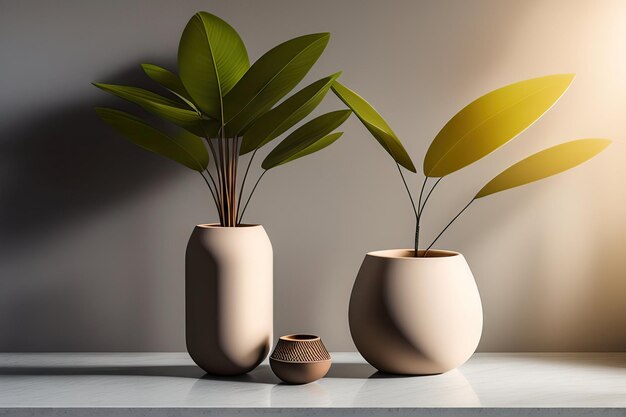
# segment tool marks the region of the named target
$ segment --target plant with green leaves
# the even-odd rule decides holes
[[[396,136],[375,109],[356,93],[336,81],[331,88],[347,106],[351,109],[394,159],[411,202],[416,221],[414,256],[427,256],[428,252],[448,228],[473,202],[484,197],[555,175],[581,164],[599,153],[610,144],[611,140],[595,138],[573,140],[541,151],[526,158],[509,167],[486,184],[443,229],[424,250],[420,250],[420,224],[426,205],[434,190],[444,178],[481,159],[513,139],[541,117],[564,93],[574,78],[574,74],[557,74],[522,81],[495,90],[477,99],[465,107],[449,120],[435,137],[427,151],[423,163],[423,180],[416,203],[401,167],[415,172],[413,165],[399,141],[395,140]],[[429,179],[432,184],[428,190]]]
[[[226,22],[210,13],[200,12],[192,17],[183,31],[178,50],[178,74],[153,64],[142,65],[145,74],[167,91],[165,96],[137,87],[95,83],[98,88],[138,105],[146,111],[174,125],[176,132],[161,129],[138,117],[116,109],[100,107],[96,109],[101,118],[128,139],[141,147],[164,156],[200,173],[209,189],[216,206],[221,226],[234,227],[240,224],[254,191],[267,171],[325,148],[341,137],[342,132],[334,132],[352,113],[347,109],[328,112],[296,126],[318,106],[339,76],[340,72],[325,77],[303,88],[281,102],[303,79],[321,55],[329,41],[329,33],[308,34],[289,40],[271,49],[251,65],[245,45],[236,31]],[[286,136],[262,161],[262,171],[243,204],[242,198],[251,164],[259,149],[287,132]],[[239,156],[249,154],[247,168],[239,167]],[[240,169],[244,176],[239,180]]]
[[[416,204],[402,169],[417,173],[417,169],[396,134],[375,109],[357,93],[338,82],[339,72],[320,79],[284,99],[304,78],[323,52],[330,38],[328,33],[304,35],[279,44],[250,65],[246,47],[238,34],[228,23],[209,13],[199,12],[193,16],[183,31],[178,50],[178,75],[154,64],[142,64],[143,72],[168,92],[168,97],[136,87],[96,83],[99,88],[138,105],[148,112],[176,126],[176,133],[165,132],[140,118],[120,110],[100,107],[96,109],[101,118],[129,140],[146,149],[176,161],[200,173],[209,189],[219,215],[220,225],[230,227],[238,226],[260,181],[269,170],[323,149],[335,142],[343,133],[334,131],[353,113],[394,160],[410,199],[416,220],[414,254],[426,256],[428,251],[455,220],[477,199],[560,173],[593,157],[611,143],[606,139],[582,139],[562,144],[535,154],[510,167],[485,185],[424,250],[419,250],[420,225],[427,202],[443,178],[483,158],[517,136],[545,113],[561,96],[573,80],[572,74],[558,74],[522,81],[493,91],[477,99],[458,112],[441,130],[431,144],[424,158],[423,169],[424,178]],[[258,150],[286,133],[285,137],[260,164],[263,169],[243,204],[242,198],[251,164]],[[295,127],[316,109],[330,89],[350,109],[328,112]],[[238,180],[239,156],[250,154],[242,179]],[[429,180],[435,181],[428,191]]]

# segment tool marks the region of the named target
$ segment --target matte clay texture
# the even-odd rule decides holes
[[[187,348],[194,361],[208,373],[218,375],[235,375],[247,373],[260,364],[270,351],[273,326],[273,256],[271,243],[263,227],[258,225],[239,227],[221,227],[213,225],[199,225],[194,230],[188,244],[186,258],[186,338]]]
[[[475,351],[481,336],[483,319],[481,302],[477,287],[465,258],[459,253],[439,250],[429,251],[428,257],[412,257],[413,250],[387,250],[367,253],[353,287],[349,309],[349,321],[352,337],[359,351],[370,364],[385,373],[422,375],[443,373],[462,365]]]

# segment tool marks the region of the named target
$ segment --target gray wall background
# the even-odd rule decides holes
[[[427,213],[426,236],[433,236],[485,181],[523,156],[562,141],[585,137],[607,137],[623,141],[626,135],[626,1],[497,1],[329,1],[245,0],[226,1],[26,1],[0,0],[0,197],[0,351],[184,351],[184,249],[193,225],[216,219],[201,179],[194,173],[127,143],[96,118],[93,106],[121,104],[88,84],[93,81],[149,85],[137,64],[151,62],[174,68],[178,39],[187,20],[198,10],[209,10],[230,22],[241,33],[253,60],[280,42],[307,32],[332,31],[328,49],[304,83],[343,69],[342,79],[373,102],[392,125],[419,166],[430,141],[455,112],[479,95],[508,83],[549,73],[576,72],[577,78],[565,96],[543,119],[505,148],[443,182]],[[482,294],[486,318],[480,351],[626,350],[626,163],[626,147],[617,143],[593,161],[551,180],[478,201],[438,245],[465,253]],[[344,138],[327,150],[276,170],[265,178],[247,220],[264,224],[275,249],[275,334],[302,331],[320,334],[332,350],[353,350],[347,323],[347,304],[352,284],[364,254],[370,250],[411,246],[413,217],[395,166],[356,120],[350,120]],[[339,102],[329,96],[323,110],[339,108]],[[421,180],[415,175],[410,182],[415,189]]]

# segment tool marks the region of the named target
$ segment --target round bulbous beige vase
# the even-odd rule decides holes
[[[271,243],[263,227],[259,225],[242,225],[238,227],[221,227],[215,224],[197,225],[190,238],[186,252],[185,308],[186,312],[186,343],[188,352],[197,365],[210,374],[227,376],[244,374],[256,368],[265,358],[270,350],[273,337],[273,256]]]
[[[481,337],[483,320],[481,300],[475,281],[466,260],[460,253],[440,250],[430,250],[426,257],[412,257],[414,251],[401,249],[371,252],[366,255],[354,284],[349,305],[349,322],[352,338],[358,350],[369,363],[382,372],[396,374],[419,375],[440,374],[455,368],[467,361],[475,351]]]

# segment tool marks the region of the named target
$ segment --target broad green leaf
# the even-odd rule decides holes
[[[560,173],[576,166],[590,159],[606,148],[612,142],[607,139],[581,139],[564,143],[544,150],[530,156],[516,163],[498,175],[483,187],[477,194],[475,198],[481,198],[495,193],[543,179]]]
[[[110,108],[97,107],[96,111],[102,119],[130,141],[147,150],[156,153],[180,163],[196,171],[201,172],[207,167],[209,159],[208,154],[200,138],[188,134],[177,138],[173,138],[147,124],[142,120],[132,115],[125,112]]]
[[[441,177],[454,172],[486,156],[518,135],[544,114],[564,93],[574,78],[574,74],[556,74],[527,80],[512,84],[493,91],[472,102],[455,115],[441,130],[430,145],[424,160],[424,174],[429,177]]]
[[[410,157],[400,141],[391,128],[377,111],[363,98],[355,92],[335,80],[331,88],[338,98],[351,109],[372,135],[392,157],[398,164],[411,171],[416,173],[416,169]]]
[[[201,124],[201,117],[198,113],[176,101],[166,98],[144,89],[133,87],[98,83],[94,83],[95,86],[105,91],[132,102],[139,105],[148,111],[173,123],[188,130],[197,135],[203,135],[203,130]]]
[[[317,81],[311,84],[289,98],[275,108],[264,114],[256,120],[246,132],[243,138],[240,150],[241,155],[259,148],[263,146],[289,129],[308,115],[318,106],[330,88],[333,82],[342,73],[339,72],[330,76]]]
[[[299,83],[318,59],[328,43],[330,34],[326,33],[321,33],[302,36],[283,43],[275,47],[266,53],[254,63],[242,78],[224,98],[224,108],[226,120],[230,132],[241,135],[254,120],[268,110]]]
[[[141,67],[148,77],[177,96],[187,104],[192,109],[196,110],[196,107],[188,93],[179,78],[172,72],[162,67],[152,64],[142,64]]]
[[[343,135],[343,132],[335,132],[321,138],[311,145],[303,150],[293,155],[281,163],[281,165],[286,163],[303,157],[316,152],[329,146],[337,140]]]
[[[199,164],[203,169],[207,169],[209,162],[209,154],[202,138],[197,136],[186,130],[181,130],[170,138],[174,141],[189,153]]]
[[[279,163],[277,166],[285,164],[292,161],[303,157],[316,152],[325,148],[329,146],[342,136],[344,132],[335,132],[321,138],[314,142],[309,146],[299,152],[295,153]]]
[[[184,87],[201,111],[212,118],[218,120],[222,120],[223,108],[223,99],[249,68],[249,58],[244,44],[237,32],[227,23],[221,19],[206,12],[198,12],[191,18],[184,30],[179,44],[178,57],[179,75]]]
[[[329,133],[342,124],[351,114],[351,110],[340,110],[327,113],[309,121],[294,131],[285,139],[271,151],[262,163],[262,168],[269,169],[319,150],[329,145],[336,140],[340,136],[326,137]]]

